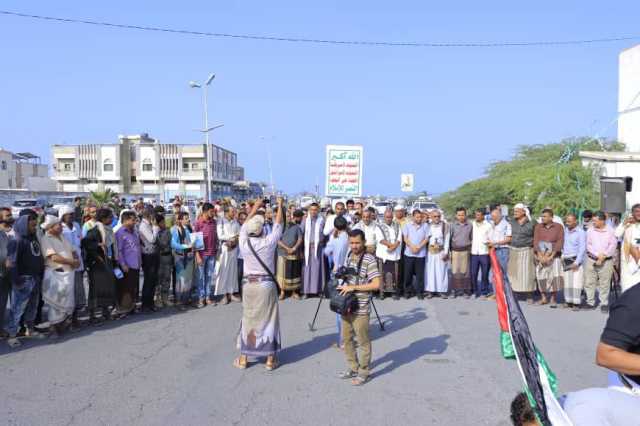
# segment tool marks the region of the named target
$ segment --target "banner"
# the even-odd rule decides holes
[[[343,197],[362,197],[362,166],[363,150],[362,146],[327,145],[326,150],[326,178],[325,195],[330,197],[334,196]]]
[[[414,190],[414,175],[412,174],[401,174],[401,191],[404,192],[413,192]]]
[[[563,410],[556,396],[557,388],[557,378],[536,346],[531,335],[526,319],[514,295],[510,285],[504,281],[504,272],[501,268],[493,247],[490,251],[491,267],[493,271],[498,319],[500,330],[500,346],[503,357],[507,359],[515,359],[522,377],[523,385],[531,406],[535,412],[539,423],[545,426],[572,426],[572,423]]]

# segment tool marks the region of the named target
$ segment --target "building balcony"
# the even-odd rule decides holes
[[[74,171],[55,171],[54,174],[53,178],[54,180],[63,181],[69,181],[78,180],[78,174]]]
[[[183,180],[192,180],[201,181],[205,180],[205,175],[204,170],[190,170],[186,171],[182,171],[180,175],[180,179]]]

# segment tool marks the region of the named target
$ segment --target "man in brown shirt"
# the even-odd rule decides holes
[[[547,208],[543,210],[541,223],[537,224],[534,229],[534,249],[536,268],[536,276],[538,283],[538,288],[541,294],[540,306],[548,304],[547,293],[550,293],[550,308],[556,308],[556,292],[563,287],[563,271],[561,259],[562,248],[564,243],[564,231],[562,225],[558,224],[553,221],[553,211]]]

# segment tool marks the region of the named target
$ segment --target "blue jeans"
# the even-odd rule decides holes
[[[490,288],[488,277],[489,275],[490,262],[489,255],[471,255],[471,264],[470,268],[471,280],[476,297],[489,294]],[[481,280],[478,280],[478,272],[481,271]]]
[[[502,248],[496,248],[495,250],[497,259],[500,266],[502,270],[503,281],[504,285],[510,285],[509,282],[507,273],[508,269],[509,255],[509,249],[506,247]],[[493,268],[490,272],[490,279],[491,289],[495,294],[495,288],[494,273]]]
[[[11,292],[11,311],[8,323],[7,331],[13,338],[17,335],[19,329],[21,317],[24,319],[24,324],[29,328],[33,327],[37,312],[38,305],[40,297],[40,292],[41,280],[32,276],[20,276],[17,283],[13,284]]]
[[[198,266],[198,277],[197,286],[196,290],[198,299],[209,299],[211,292],[211,287],[213,284],[213,278],[215,267],[215,256],[202,256],[202,264]]]

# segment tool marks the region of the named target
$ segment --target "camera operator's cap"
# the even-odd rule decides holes
[[[55,225],[60,223],[60,219],[57,217],[53,215],[46,215],[44,223],[40,226],[45,230],[47,230],[51,227]]]

